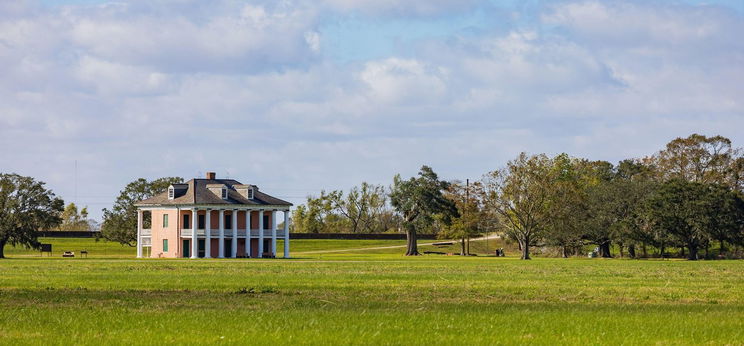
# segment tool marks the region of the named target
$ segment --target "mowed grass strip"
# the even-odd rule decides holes
[[[528,262],[507,258],[472,258],[433,256],[411,258],[390,254],[366,255],[335,254],[328,260],[311,259],[277,260],[139,260],[110,258],[79,260],[29,258],[0,260],[0,344],[95,344],[214,343],[287,344],[513,344],[517,343],[556,344],[616,343],[623,344],[742,344],[744,335],[744,261],[710,261],[706,262],[564,259],[538,259]]]
[[[6,257],[17,257],[33,258],[42,257],[60,257],[64,251],[73,251],[78,259],[81,255],[79,251],[84,250],[88,251],[87,258],[136,258],[136,248],[104,240],[97,240],[93,238],[72,238],[42,237],[38,239],[42,243],[52,244],[53,253],[42,253],[36,250],[19,247],[6,246],[4,250]],[[405,240],[345,240],[323,239],[292,239],[291,244],[291,253],[303,257],[322,257],[316,254],[305,254],[306,252],[343,250],[398,246],[405,246]],[[351,251],[346,253],[381,253],[400,254],[405,252],[399,248],[390,249]],[[277,249],[280,258],[283,254],[283,240],[279,239]]]

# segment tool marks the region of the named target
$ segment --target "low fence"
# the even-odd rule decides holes
[[[290,239],[333,239],[356,240],[397,240],[406,239],[406,234],[388,234],[390,233],[380,234],[324,233],[290,233]],[[71,238],[94,238],[101,232],[75,231],[41,231],[39,236],[46,237]],[[416,238],[424,240],[432,240],[436,239],[436,235],[430,234],[418,234]]]
[[[101,232],[81,231],[40,231],[40,236],[43,237],[71,238],[95,238]]]
[[[406,239],[406,234],[390,234],[386,233],[382,234],[368,234],[346,233],[290,233],[290,239],[335,239],[358,240],[397,240]],[[436,235],[430,234],[418,234],[416,239],[431,240],[436,239]]]

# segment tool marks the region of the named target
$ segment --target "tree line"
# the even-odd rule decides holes
[[[615,251],[621,256],[640,257],[668,255],[670,249],[690,259],[712,256],[711,248],[717,248],[717,256],[742,256],[739,247],[744,246],[744,156],[741,148],[734,148],[730,140],[721,136],[708,137],[694,134],[686,138],[675,138],[657,153],[640,159],[627,159],[615,164],[605,161],[594,161],[562,154],[553,157],[543,154],[530,155],[523,153],[499,169],[487,173],[473,183],[441,180],[430,167],[424,166],[416,177],[405,180],[396,174],[390,187],[363,184],[345,193],[341,191],[323,192],[317,197],[308,197],[306,203],[297,207],[293,214],[293,231],[313,233],[334,232],[404,232],[409,236],[407,255],[417,255],[416,232],[436,233],[444,238],[461,238],[462,253],[467,253],[467,240],[490,232],[496,232],[517,243],[523,259],[529,259],[533,248],[554,249],[563,257],[581,254],[588,245],[595,245],[599,256],[611,257]]]
[[[532,249],[557,249],[563,257],[584,253],[585,247],[594,245],[601,257],[612,257],[615,251],[622,256],[645,257],[650,255],[665,256],[670,249],[690,259],[717,256],[740,257],[744,243],[744,152],[725,137],[694,134],[686,138],[675,138],[663,149],[648,157],[623,160],[616,164],[573,157],[563,153],[557,156],[520,154],[501,168],[487,173],[473,182],[441,180],[431,167],[423,166],[417,176],[406,179],[396,174],[390,187],[364,183],[346,192],[338,190],[307,198],[307,202],[293,210],[292,231],[313,233],[334,232],[366,233],[401,232],[408,236],[406,255],[417,255],[417,233],[435,233],[444,238],[461,240],[463,254],[469,253],[469,239],[493,232],[518,244],[523,259],[530,259]],[[78,211],[74,204],[67,205],[41,182],[15,174],[0,174],[0,259],[6,244],[38,248],[37,232],[43,230],[91,227],[86,210]],[[136,202],[164,191],[170,184],[183,182],[178,176],[152,180],[136,179],[122,190],[112,209],[105,209],[100,233],[106,239],[130,245],[136,244]]]

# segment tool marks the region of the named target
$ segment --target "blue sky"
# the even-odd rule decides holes
[[[176,0],[146,1],[58,0],[26,1],[0,3],[0,170],[38,177],[68,201],[88,206],[96,218],[126,183],[139,177],[181,176],[192,179],[208,170],[261,186],[266,191],[296,203],[321,190],[346,189],[363,181],[389,185],[394,174],[413,175],[422,164],[429,164],[446,179],[473,179],[502,166],[521,151],[557,153],[611,161],[651,155],[672,138],[696,132],[725,135],[744,147],[744,83],[744,1],[598,1],[358,0],[218,1]],[[78,164],[76,192],[74,168]]]

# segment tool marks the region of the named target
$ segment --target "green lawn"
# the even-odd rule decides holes
[[[287,260],[141,260],[114,257],[133,253],[132,248],[105,250],[119,245],[100,243],[107,256],[84,259],[43,258],[5,250],[11,259],[0,260],[0,344],[158,344],[162,343],[297,344],[648,344],[744,344],[744,261],[687,261],[571,259],[539,259],[524,262],[514,258],[429,256],[406,258],[399,255],[400,250],[382,254],[348,253],[314,254]],[[369,245],[359,241],[295,240],[292,251],[315,251],[323,248],[362,247]]]
[[[291,241],[291,251],[294,257],[319,259],[334,255],[336,250],[353,250],[340,253],[342,254],[400,254],[405,252],[405,240],[326,240],[296,239]],[[134,258],[136,254],[136,248],[103,240],[97,241],[92,238],[38,238],[43,243],[52,244],[53,250],[52,257],[60,257],[64,251],[73,251],[79,257],[80,250],[88,250],[88,258]],[[41,257],[40,252],[20,247],[5,246],[5,255],[9,257]],[[475,252],[486,252],[486,248],[492,252],[495,248],[497,241],[490,240],[487,248],[485,242],[473,242],[471,249]],[[435,251],[459,253],[461,247],[457,245],[443,247],[421,246],[421,252],[431,250]],[[280,256],[283,252],[283,240],[279,239],[277,249]],[[367,250],[366,248],[388,247],[399,246],[399,248],[385,249],[373,249]],[[436,242],[436,240],[420,240],[421,244]],[[330,251],[322,254],[316,252],[319,251]],[[514,256],[518,255],[514,250]],[[46,258],[50,254],[44,254]]]

